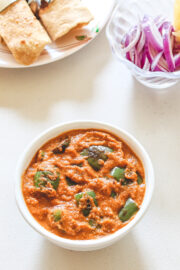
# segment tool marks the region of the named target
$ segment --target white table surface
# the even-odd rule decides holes
[[[1,184],[0,207],[0,270],[54,270],[58,269],[69,270],[100,270],[120,269],[127,270],[180,270],[180,186],[179,172],[180,156],[179,152],[180,146],[180,85],[159,93],[144,87],[134,80],[128,70],[113,58],[104,31],[92,43],[79,52],[61,61],[41,67],[31,69],[17,70],[0,69],[0,180]],[[21,216],[15,204],[14,191],[14,173],[17,161],[23,150],[31,140],[41,132],[53,125],[67,120],[88,119],[106,121],[125,129],[133,134],[144,146],[150,154],[155,168],[156,184],[152,203],[147,213],[141,222],[125,237],[116,244],[103,250],[83,253],[65,250],[55,246],[43,238],[29,227]]]

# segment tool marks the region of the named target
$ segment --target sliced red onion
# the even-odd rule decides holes
[[[131,63],[132,61],[135,65],[139,66],[139,54],[138,56],[136,48],[132,48],[129,52],[129,56]]]
[[[147,55],[146,51],[145,49],[142,53],[141,62],[141,68],[145,67],[144,66]]]
[[[143,19],[142,24],[143,25],[139,24],[132,28],[123,38],[121,42],[122,47],[127,59],[133,63],[137,66],[147,71],[151,71],[153,72],[157,71],[164,72],[172,72],[180,68],[180,45],[175,43],[174,35],[177,33],[173,33],[174,29],[171,23],[165,20],[165,17],[159,16],[154,19],[151,18],[146,15]]]
[[[130,38],[130,41],[128,46],[123,49],[124,54],[125,53],[132,49],[134,47],[135,47],[139,39],[141,32],[141,30],[140,25],[137,25],[131,29],[129,34]]]
[[[129,40],[128,42],[129,36],[130,35],[126,34],[124,35],[123,36],[123,37],[120,43],[122,47],[123,48],[127,46],[126,43],[127,45],[127,41],[129,46]]]
[[[162,34],[162,28],[163,24],[167,21],[163,16],[160,15],[158,16],[154,19],[154,23],[155,23],[160,33]]]
[[[180,53],[176,54],[174,57],[175,67],[176,69],[180,67]]]
[[[151,66],[151,70],[154,71],[154,70],[157,66],[161,57],[162,57],[163,52],[161,52],[157,54],[154,59]]]
[[[133,47],[129,52],[129,56],[131,60],[131,62],[135,63],[135,50]]]
[[[128,34],[126,35],[125,44],[124,43],[125,47],[129,47],[128,46],[130,42],[130,38]],[[131,61],[131,58],[129,50],[126,54],[126,58],[130,61]]]
[[[134,64],[138,66],[140,65],[139,59],[139,55],[136,48],[134,50]]]
[[[141,68],[142,52],[138,54],[138,52],[136,50],[137,54],[137,66]]]
[[[142,68],[142,61],[144,49],[146,41],[146,38],[143,30],[142,29],[141,34],[139,40],[135,48],[136,48],[137,55],[138,57],[137,62],[137,66],[141,68]]]
[[[137,53],[140,54],[143,49],[145,45],[146,39],[144,32],[145,31],[141,31],[140,39],[139,40],[136,46],[137,50]]]
[[[176,34],[178,33],[172,32],[172,35],[174,38],[173,52],[176,54],[177,53],[180,51],[180,43],[178,42],[174,42],[176,41],[176,37],[178,37],[180,36]]]
[[[165,70],[168,72],[169,72],[169,71],[166,59],[164,57],[164,53],[163,56],[160,58],[159,62],[159,66],[160,66]]]
[[[158,67],[157,65],[153,71],[156,72],[167,72],[167,70],[166,70],[162,67],[159,65]]]
[[[163,52],[161,52],[157,54],[152,63],[151,67],[151,71],[159,71],[166,72],[169,70],[166,68],[164,68],[162,63],[163,63],[162,61],[163,57],[162,59]]]
[[[175,64],[173,54],[173,48],[174,38],[172,34],[173,30],[174,30],[172,24],[168,22],[165,22],[163,25],[162,32],[163,40],[164,52],[165,58],[167,62],[168,67],[170,72],[173,72],[175,69]]]
[[[130,42],[130,36],[129,34],[125,34],[121,42],[121,44],[123,48],[127,48],[129,46]],[[132,49],[126,52],[126,57],[129,61],[134,62],[134,57],[133,52],[134,48],[132,48]]]
[[[151,65],[153,61],[156,56],[157,56],[158,52],[158,51],[154,49],[152,45],[149,43],[147,44],[146,45],[146,52],[148,59]]]
[[[162,36],[162,34],[163,26],[165,22],[163,22],[158,29]]]
[[[163,44],[161,35],[155,23],[154,22],[149,16],[145,15],[142,22],[142,27],[145,33],[147,42],[149,43],[159,52],[163,50]]]
[[[151,65],[149,61],[147,55],[145,58],[145,62],[143,67],[141,68],[144,70],[150,71],[151,69]]]

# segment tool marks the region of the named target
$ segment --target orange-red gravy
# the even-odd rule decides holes
[[[106,131],[91,129],[86,130],[73,130],[52,139],[40,148],[24,173],[22,177],[22,189],[25,201],[30,212],[37,221],[47,230],[61,237],[72,239],[95,239],[115,232],[120,229],[133,219],[133,215],[128,221],[123,222],[119,219],[118,214],[126,202],[128,198],[132,198],[140,209],[145,193],[145,181],[144,170],[141,161],[125,143],[118,137]],[[114,152],[105,152],[106,159],[98,159],[100,170],[94,170],[88,162],[88,157],[81,154],[84,149],[88,149],[93,146],[102,146],[109,147]],[[118,182],[110,173],[114,167],[125,168],[125,177],[130,180],[130,184],[124,185],[121,179]],[[95,199],[91,196],[87,195],[87,191],[93,191],[96,196]],[[79,201],[75,199],[76,194],[84,192]],[[138,174],[142,179],[142,183],[138,185]],[[83,209],[87,207],[89,209],[85,216]]]

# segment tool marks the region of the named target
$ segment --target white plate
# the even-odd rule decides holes
[[[4,46],[0,44],[0,67],[7,68],[22,68],[29,67],[38,66],[50,63],[59,60],[68,56],[74,53],[82,48],[86,45],[97,36],[102,29],[104,27],[110,16],[115,2],[115,0],[83,0],[83,3],[87,6],[94,16],[94,20],[90,24],[85,27],[81,29],[77,29],[73,30],[68,34],[57,42],[53,42],[52,44],[45,47],[45,49],[37,60],[32,65],[28,66],[21,65],[16,62],[8,49]],[[80,36],[85,36],[84,40],[78,40],[77,37]]]

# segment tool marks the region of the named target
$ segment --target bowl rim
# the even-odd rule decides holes
[[[128,132],[114,125],[109,124],[104,122],[96,121],[90,121],[80,120],[78,121],[64,122],[53,126],[47,129],[35,138],[25,149],[18,161],[15,173],[15,192],[16,202],[19,210],[21,214],[28,224],[35,230],[47,239],[64,248],[78,250],[86,250],[99,249],[112,244],[118,240],[132,229],[140,220],[146,211],[151,201],[154,188],[154,172],[152,163],[146,151],[142,145],[137,141],[135,137]],[[146,189],[143,202],[140,209],[131,222],[130,222],[125,226],[114,233],[108,235],[101,238],[88,240],[74,240],[63,238],[52,233],[47,230],[39,224],[31,214],[28,209],[25,202],[22,191],[22,175],[24,171],[27,167],[35,153],[44,143],[53,138],[67,131],[75,129],[89,129],[87,128],[98,129],[108,131],[117,136],[130,146],[131,149],[135,152],[142,162],[144,167],[146,178]]]
[[[119,54],[119,51],[115,48],[114,44],[116,43],[114,39],[113,33],[111,33],[111,26],[114,25],[114,20],[116,17],[116,13],[120,10],[118,9],[122,9],[125,4],[125,3],[127,0],[125,2],[121,0],[116,6],[112,14],[106,27],[106,35],[112,49],[113,54],[120,60],[124,63],[131,69],[133,68],[134,71],[140,76],[142,76],[146,78],[159,77],[169,79],[176,79],[176,80],[180,79],[180,69],[179,71],[169,72],[163,72],[159,71],[155,72],[144,70],[137,66],[133,63],[126,59],[126,58]],[[119,47],[120,53],[122,53],[120,48]],[[133,0],[129,0],[127,1],[131,1]]]

